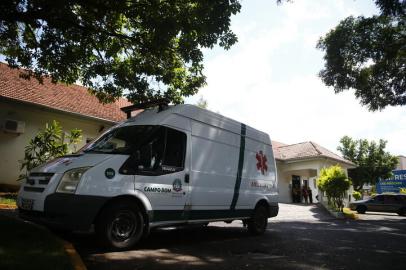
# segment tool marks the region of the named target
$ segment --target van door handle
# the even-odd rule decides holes
[[[189,183],[190,177],[191,176],[187,173],[186,175],[185,173],[184,181],[185,183]]]

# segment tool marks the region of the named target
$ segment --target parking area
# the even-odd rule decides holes
[[[289,204],[279,203],[279,212],[277,217],[270,219],[270,222],[291,221],[295,221],[299,220],[306,221],[311,221],[315,222],[319,221],[332,219],[329,213],[324,209],[316,204]]]
[[[370,221],[402,221],[406,222],[406,216],[399,216],[399,215],[395,213],[381,212],[369,212],[369,211],[364,214],[358,214],[359,218],[359,220]]]
[[[145,240],[132,250],[120,252],[113,252],[99,247],[96,237],[92,234],[75,234],[68,236],[67,240],[73,242],[88,268],[101,270],[128,269],[205,269],[209,270],[228,269],[374,269],[380,270],[390,265],[392,269],[404,269],[404,259],[406,255],[406,223],[403,217],[398,217],[390,215],[363,215],[363,220],[337,220],[333,218],[322,208],[316,205],[281,204],[279,216],[269,220],[267,232],[263,235],[255,237],[249,235],[239,220],[227,225],[221,222],[211,223],[207,228],[176,228],[156,230]]]
[[[317,222],[334,219],[326,210],[316,204],[307,205],[305,204],[286,204],[280,203],[280,210],[278,216],[269,220],[270,223],[276,222],[295,221],[301,220],[299,221]],[[364,214],[358,214],[360,222],[361,221],[402,221],[406,222],[406,216],[400,216],[396,213],[382,212],[374,212],[368,211]]]
[[[268,228],[264,235],[254,237],[249,234],[240,221],[235,221],[230,224],[221,222],[211,223],[207,228],[172,228],[156,230],[133,250],[116,252],[101,247],[95,235],[91,233],[77,233],[60,236],[74,244],[89,270],[95,269],[99,270],[170,269],[205,269],[209,270],[228,269],[377,269],[387,268],[389,264],[391,269],[404,269],[404,259],[406,255],[406,218],[390,213],[368,213],[360,216],[360,220],[339,220],[332,218],[325,209],[316,205],[280,204],[280,212],[276,218],[269,219]],[[15,211],[4,210],[0,214],[15,215]]]

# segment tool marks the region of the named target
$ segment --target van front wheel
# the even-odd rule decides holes
[[[253,215],[247,222],[248,230],[252,235],[259,235],[264,233],[267,227],[268,219],[266,208],[263,206],[259,206],[255,208]]]
[[[144,232],[144,219],[142,214],[136,205],[129,205],[125,203],[116,203],[118,204],[113,204],[105,208],[100,215],[96,224],[96,231],[102,241],[106,244],[118,250],[125,250],[131,248],[140,240]]]

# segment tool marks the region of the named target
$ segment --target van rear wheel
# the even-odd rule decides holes
[[[142,214],[136,205],[129,205],[125,203],[117,203],[106,207],[102,212],[96,223],[96,232],[103,243],[117,250],[125,250],[134,246],[142,237],[144,233],[144,219]]]
[[[259,235],[264,233],[267,227],[268,221],[268,217],[266,208],[264,206],[260,205],[261,206],[256,207],[254,211],[253,216],[247,221],[248,231],[253,235]]]

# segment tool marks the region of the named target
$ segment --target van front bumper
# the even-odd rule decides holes
[[[88,230],[93,223],[100,210],[109,198],[107,197],[82,195],[66,194],[55,193],[47,196],[44,203],[44,212],[19,209],[19,216],[24,219],[50,227],[71,230]]]

